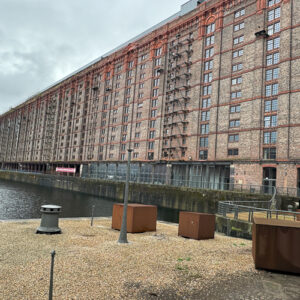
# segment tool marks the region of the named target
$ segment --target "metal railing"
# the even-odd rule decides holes
[[[283,220],[300,221],[300,212],[279,210],[271,209],[271,201],[222,201],[218,203],[218,214],[232,219],[253,222],[254,215],[256,217],[271,219]]]
[[[261,194],[272,195],[274,192],[274,187],[269,185],[257,185],[243,184],[229,183],[229,178],[215,178],[215,180],[207,181],[203,176],[197,175],[182,176],[180,175],[175,176],[170,174],[153,172],[141,172],[133,168],[130,175],[130,182],[133,183],[152,184],[159,185],[168,185],[178,187],[186,187],[198,189],[221,190],[232,191],[255,194]],[[121,182],[125,182],[126,178],[126,169],[115,170],[83,172],[82,176],[84,178],[107,180]],[[276,187],[277,195],[285,195],[295,197],[300,197],[300,189],[288,187]],[[22,170],[3,170],[2,171],[20,172],[25,173],[44,174],[49,172]],[[55,175],[64,176],[56,172]]]

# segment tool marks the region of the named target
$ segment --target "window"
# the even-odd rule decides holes
[[[137,118],[141,118],[142,116],[142,112],[138,112],[136,115]]]
[[[273,96],[278,94],[278,86],[279,86],[277,82],[276,84],[266,85],[265,90],[265,96],[268,97]]]
[[[204,96],[209,95],[212,93],[212,86],[210,85],[206,86],[204,86],[203,89],[203,94]]]
[[[205,53],[205,58],[208,58],[214,55],[214,48],[210,48],[206,50]]]
[[[267,0],[268,4],[268,7],[272,6],[276,4],[280,3],[281,0]]]
[[[123,125],[122,128],[122,132],[127,132],[128,126],[129,125]]]
[[[148,144],[148,148],[149,150],[153,150],[154,148],[154,142],[149,142]]]
[[[207,148],[208,146],[208,137],[201,137],[200,140],[200,147]]]
[[[206,160],[208,157],[208,151],[206,150],[200,150],[199,153],[199,159],[202,160]]]
[[[125,98],[124,102],[125,104],[129,104],[130,100],[130,97],[126,97],[128,98]]]
[[[139,92],[138,94],[138,98],[141,99],[144,97],[144,93],[143,92]]]
[[[160,82],[159,78],[155,79],[154,78],[153,85],[154,87],[158,87],[159,85],[159,80]]]
[[[276,159],[276,148],[264,148],[263,151],[263,158],[266,159]]]
[[[127,137],[127,135],[125,134],[123,135],[122,136],[122,141],[126,141]]]
[[[213,68],[213,60],[212,60],[205,62],[205,66],[204,69],[205,71],[210,70]]]
[[[149,134],[149,139],[151,139],[155,138],[155,131],[150,131]]]
[[[159,89],[154,89],[153,92],[153,97],[157,97],[158,95]]]
[[[145,54],[141,56],[141,60],[143,61],[143,60],[147,59],[147,54]]]
[[[272,99],[274,100],[269,100],[265,101],[265,112],[270,112],[277,111],[278,104],[278,100],[276,99]]]
[[[241,63],[237,64],[236,64],[232,66],[232,71],[234,72],[239,71],[243,69],[243,64]]]
[[[214,44],[215,39],[214,35],[212,35],[206,38],[206,47],[207,47]]]
[[[275,69],[270,69],[266,71],[266,81],[275,80],[273,79],[278,79],[279,77],[279,68],[273,68]]]
[[[127,72],[127,76],[130,77],[131,77],[133,73],[132,70],[130,70]]]
[[[278,38],[272,39],[267,41],[267,51],[272,51],[270,50],[278,49],[280,46],[280,37],[276,37]]]
[[[268,55],[267,56],[267,66],[279,63],[279,52],[275,53],[272,54]]]
[[[157,48],[159,49],[155,49],[155,56],[160,56],[162,53],[162,48]]]
[[[280,22],[277,22],[273,24],[268,26],[268,35],[270,36],[274,34],[275,33],[281,32],[280,31]]]
[[[139,143],[134,143],[134,148],[139,148]]]
[[[134,63],[134,61],[130,61],[128,64],[128,68],[132,69],[131,68],[133,67]]]
[[[126,122],[124,123],[128,122],[128,116],[123,116],[123,122]]]
[[[239,57],[243,55],[243,49],[239,49],[241,50],[234,51],[233,54],[233,58],[235,58]]]
[[[234,17],[234,18],[238,18],[245,15],[245,9],[243,9],[245,8],[241,9],[235,12]]]
[[[139,86],[140,89],[144,88],[144,83],[140,83]]]
[[[140,138],[140,132],[136,132],[138,133],[135,133],[135,138]]]
[[[133,156],[133,158],[138,158],[139,154],[140,153],[134,153]]]
[[[239,150],[237,149],[228,149],[228,156],[237,156],[239,154]]]
[[[126,149],[126,144],[121,144],[121,151],[125,151]]]
[[[151,128],[155,128],[156,121],[155,120],[151,120],[149,124],[150,129]]]
[[[213,23],[206,26],[206,34],[209,34],[214,32],[215,30],[215,23]]]
[[[230,109],[230,113],[239,113],[240,111],[240,105],[235,105],[237,106],[231,106]]]
[[[153,160],[154,158],[154,153],[153,152],[149,152],[148,155],[148,160]]]
[[[130,95],[131,89],[132,88],[127,88],[126,91],[126,95]]]
[[[264,132],[264,144],[275,144],[277,141],[277,132],[275,131],[271,131],[273,132]]]
[[[156,66],[160,66],[162,62],[162,59],[161,58],[157,58],[156,60],[155,58],[154,65]]]
[[[208,134],[209,132],[209,124],[202,124],[200,130],[201,130],[201,134]]]
[[[122,69],[122,65],[118,65],[117,68],[117,72],[120,72]]]
[[[158,100],[156,99],[154,100],[152,100],[151,107],[157,107],[157,104]]]
[[[146,64],[141,64],[140,67],[141,70],[146,69]]]
[[[235,85],[243,83],[242,82],[242,77],[236,77],[238,78],[233,78],[231,83],[233,84],[231,85]]]
[[[140,128],[141,126],[141,122],[137,122],[139,123],[136,123],[136,128]]]
[[[277,125],[277,115],[273,115],[275,116],[265,116],[264,119],[264,127],[267,128],[272,127],[276,127]]]
[[[242,35],[242,36],[234,38],[233,43],[235,45],[236,45],[243,42],[244,40],[244,35]]]
[[[240,120],[239,119],[237,120],[232,120],[229,122],[229,126],[230,128],[239,127],[240,125]]]
[[[242,96],[242,92],[240,91],[235,91],[237,92],[232,92],[231,95],[231,99],[241,98],[240,97]]]
[[[203,99],[202,102],[202,108],[207,108],[211,106],[211,98],[205,98],[207,99]]]
[[[157,110],[152,110],[151,113],[151,117],[153,117],[151,118],[156,117],[157,113]]]
[[[277,8],[276,8],[272,10],[268,11],[268,18],[267,16],[268,21],[273,21],[275,19],[279,18],[281,14],[281,8],[279,7]]]
[[[234,31],[238,31],[244,28],[245,25],[243,21],[242,23],[241,23],[234,25]]]
[[[124,161],[125,159],[125,154],[123,152],[121,155],[121,160]]]
[[[228,140],[230,143],[235,142],[239,142],[239,134],[233,134],[235,135],[230,135],[228,136]]]
[[[202,111],[201,114],[201,121],[209,121],[210,117],[210,111]]]
[[[145,73],[141,73],[140,75],[140,79],[144,79],[145,77]]]
[[[212,72],[205,74],[204,75],[204,83],[208,83],[212,81]]]

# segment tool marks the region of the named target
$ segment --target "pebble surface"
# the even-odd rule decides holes
[[[111,218],[100,218],[94,220],[94,226],[90,227],[90,219],[66,219],[60,220],[61,235],[43,235],[35,234],[35,230],[39,225],[39,220],[18,222],[0,222],[0,299],[48,299],[51,251],[56,250],[54,273],[54,288],[53,299],[221,299],[224,283],[233,282],[241,282],[244,278],[256,280],[259,273],[254,268],[251,252],[252,241],[227,237],[216,233],[215,239],[200,241],[178,237],[178,225],[157,222],[157,231],[139,234],[128,234],[129,244],[118,244],[119,232],[111,229]]]

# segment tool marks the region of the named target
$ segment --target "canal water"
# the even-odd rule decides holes
[[[116,201],[76,192],[24,183],[0,180],[0,220],[19,219],[32,219],[41,217],[40,209],[41,205],[49,204],[62,205],[62,212],[59,216],[64,218],[85,217],[91,217],[92,206],[95,205],[94,217],[107,217],[112,216],[112,211],[113,205]],[[158,219],[160,220],[172,222],[178,222],[178,216],[179,212],[176,210],[158,207]]]

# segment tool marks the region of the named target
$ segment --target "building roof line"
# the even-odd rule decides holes
[[[118,46],[99,57],[93,60],[89,63],[71,73],[41,90],[36,92],[25,100],[21,104],[28,101],[33,98],[42,93],[48,90],[77,74],[86,69],[99,62],[103,59],[109,56],[117,51],[138,40],[144,36],[150,33],[168,23],[190,12],[195,9],[198,5],[207,0],[196,1],[198,0],[189,0],[181,6],[180,11],[176,13],[162,21],[153,26],[127,41]]]

